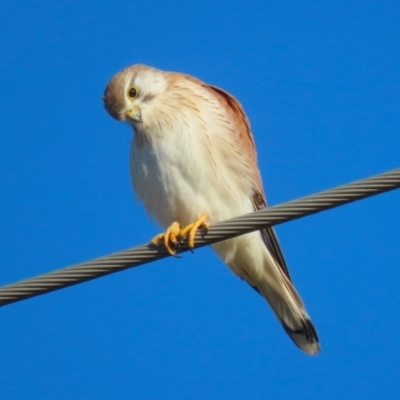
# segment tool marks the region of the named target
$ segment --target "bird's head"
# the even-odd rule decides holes
[[[104,106],[108,113],[115,119],[128,122],[135,130],[140,125],[148,121],[151,116],[151,112],[155,105],[160,99],[161,95],[166,91],[167,84],[166,73],[151,67],[140,65],[133,65],[116,74],[108,83],[103,96]]]

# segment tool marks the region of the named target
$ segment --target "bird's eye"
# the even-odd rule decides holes
[[[136,87],[133,86],[128,89],[128,97],[132,100],[134,100],[138,95],[138,91]]]

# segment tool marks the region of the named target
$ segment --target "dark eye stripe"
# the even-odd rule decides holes
[[[155,96],[152,94],[146,94],[143,98],[143,102],[146,102],[152,100]]]

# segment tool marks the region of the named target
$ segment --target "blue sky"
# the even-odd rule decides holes
[[[131,130],[111,119],[103,109],[101,95],[110,76],[134,62],[187,73],[230,91],[241,101],[251,121],[258,150],[260,168],[270,204],[277,204],[400,166],[400,2],[359,1],[284,2],[276,1],[145,1],[40,1],[30,2],[2,2],[0,20],[0,91],[0,210],[2,233],[0,243],[0,285],[6,284],[143,243],[160,230],[134,201],[127,167]],[[208,248],[178,259],[168,259],[12,305],[0,308],[0,392],[8,399],[258,399],[265,398],[338,399],[396,398],[400,389],[399,370],[400,235],[399,190],[306,218],[276,228],[293,278],[318,329],[323,351],[317,358],[306,357],[291,343],[264,301],[229,271]]]

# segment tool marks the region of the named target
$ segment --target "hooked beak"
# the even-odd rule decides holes
[[[130,119],[136,122],[143,122],[141,118],[141,113],[139,108],[138,107],[134,107],[132,108],[127,110],[125,115],[127,119]]]

